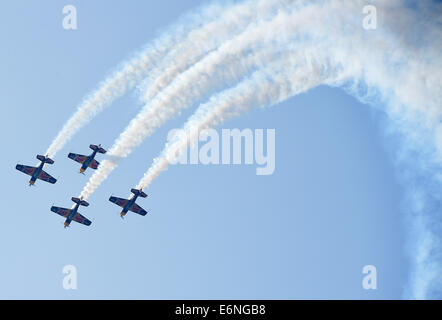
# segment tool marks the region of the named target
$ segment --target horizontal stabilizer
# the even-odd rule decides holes
[[[99,145],[98,146],[96,145],[91,144],[89,147],[93,150],[103,154],[106,153],[106,150]]]
[[[145,198],[147,197],[147,194],[142,191],[142,189],[131,189],[131,192],[135,195]]]
[[[42,155],[37,155],[37,157],[36,155],[37,159],[45,163],[52,164],[54,163],[54,161],[48,157],[46,157]]]
[[[81,205],[82,206],[87,206],[85,207],[89,206],[89,203],[87,201],[79,199],[80,198],[72,197],[71,200],[76,203]]]

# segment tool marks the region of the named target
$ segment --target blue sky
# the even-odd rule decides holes
[[[45,169],[60,180],[54,185],[38,182],[34,188],[27,187],[28,177],[14,169],[16,163],[35,165],[35,155],[43,153],[80,101],[123,60],[139,49],[180,16],[198,5],[199,1],[168,1],[159,2],[51,1],[43,2],[17,1],[0,4],[0,36],[2,40],[0,84],[1,130],[3,154],[1,158],[3,213],[0,234],[2,261],[0,265],[0,298],[61,299],[119,298],[124,299],[188,299],[237,298],[278,299],[331,298],[372,299],[401,298],[408,274],[404,243],[406,236],[401,208],[404,190],[396,179],[391,157],[392,151],[387,149],[381,123],[386,121],[384,114],[360,103],[340,89],[320,87],[266,110],[257,110],[224,124],[223,128],[276,129],[276,170],[272,176],[255,176],[255,166],[196,165],[173,166],[158,178],[147,191],[150,196],[137,202],[151,211],[145,218],[130,213],[123,222],[119,216],[119,208],[108,201],[109,195],[126,196],[162,149],[168,130],[180,127],[193,110],[189,110],[175,118],[149,138],[118,167],[89,200],[90,206],[79,211],[94,222],[90,228],[76,224],[66,231],[63,227],[63,219],[48,210],[51,205],[71,207],[70,198],[79,194],[91,173],[78,175],[79,165],[66,157],[69,152],[89,153],[88,144],[93,143],[109,147],[141,107],[134,93],[128,93],[81,130],[55,158],[55,164]],[[65,4],[74,4],[78,11],[78,30],[68,32],[62,28],[62,9]],[[378,290],[362,289],[362,267],[369,264],[376,266],[378,273]],[[64,290],[62,268],[70,263],[78,268],[78,290]]]

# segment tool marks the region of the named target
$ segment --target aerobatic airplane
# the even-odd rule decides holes
[[[52,184],[55,184],[57,180],[44,171],[43,168],[46,163],[51,164],[55,163],[54,162],[54,161],[48,157],[41,155],[37,155],[37,159],[41,161],[40,166],[36,167],[27,166],[19,164],[16,165],[16,169],[22,172],[31,176],[31,178],[29,182],[29,186],[35,185],[34,184],[37,179],[39,179],[48,182]]]
[[[64,208],[53,206],[51,207],[51,211],[60,215],[66,218],[64,225],[65,228],[69,226],[72,220],[73,221],[89,226],[92,222],[86,218],[79,213],[78,210],[80,206],[89,206],[89,203],[84,200],[81,198],[72,197],[71,199],[76,205],[71,209]]]
[[[99,164],[99,162],[94,159],[97,153],[97,152],[102,154],[106,153],[106,150],[101,147],[101,144],[97,146],[92,144],[89,147],[94,151],[89,156],[81,155],[82,154],[69,153],[68,157],[73,160],[82,164],[81,168],[80,169],[80,173],[84,173],[87,168],[89,167],[93,169],[97,169]]]
[[[112,196],[108,200],[112,202],[123,208],[120,214],[122,218],[126,215],[128,211],[131,211],[143,216],[147,215],[147,211],[142,208],[138,205],[135,202],[139,196],[145,198],[148,196],[141,190],[143,189],[130,189],[133,194],[129,199],[125,199]]]

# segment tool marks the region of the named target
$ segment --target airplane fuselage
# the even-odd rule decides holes
[[[74,218],[78,211],[78,209],[80,205],[80,203],[77,203],[73,209],[72,208],[64,224],[65,227],[69,225]]]
[[[133,197],[129,199],[129,201],[123,208],[122,213],[121,211],[121,216],[124,216],[129,211],[136,201],[138,197],[138,195],[133,195]]]
[[[98,149],[96,150],[94,150],[93,153],[88,156],[82,165],[80,169],[80,173],[82,173],[86,171],[86,170],[94,159],[98,151]]]
[[[41,173],[45,164],[45,163],[43,160],[40,165],[37,168],[31,177],[30,181],[29,182],[30,185],[33,185]]]

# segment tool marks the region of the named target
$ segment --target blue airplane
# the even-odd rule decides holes
[[[64,208],[53,206],[51,207],[51,211],[60,215],[66,218],[64,225],[65,228],[69,226],[72,220],[73,221],[83,224],[87,226],[91,225],[92,222],[83,216],[78,212],[79,207],[82,206],[89,206],[89,203],[84,200],[81,198],[72,197],[71,200],[75,203],[76,203],[74,207],[71,209]]]
[[[16,169],[22,172],[31,176],[31,178],[29,182],[29,186],[35,185],[34,184],[37,179],[39,179],[48,182],[52,184],[55,184],[57,180],[44,171],[43,168],[46,163],[51,164],[55,163],[54,162],[54,161],[48,157],[41,155],[37,155],[37,159],[41,161],[40,165],[37,167],[27,166],[19,164],[16,165]]]
[[[94,151],[89,156],[81,155],[82,154],[69,153],[68,156],[71,159],[82,164],[82,165],[80,169],[80,173],[84,173],[87,168],[89,167],[93,169],[97,169],[99,165],[99,162],[94,159],[97,153],[101,153],[102,154],[106,153],[106,150],[101,147],[101,144],[97,146],[92,144],[89,147]]]
[[[146,195],[142,190],[143,189],[130,189],[133,194],[129,199],[125,199],[112,196],[108,200],[112,202],[123,208],[120,214],[122,218],[126,215],[128,211],[131,211],[143,216],[147,215],[147,211],[142,208],[135,203],[137,199],[139,196],[145,198],[147,197],[147,193]]]

